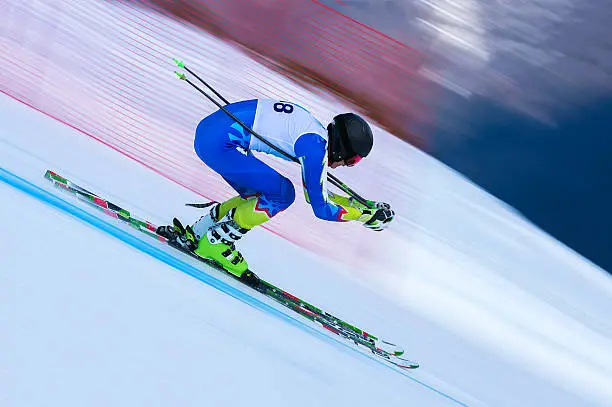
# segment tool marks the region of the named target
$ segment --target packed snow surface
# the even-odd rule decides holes
[[[407,371],[382,363],[251,290],[125,226],[52,187],[42,176],[49,168],[157,225],[177,216],[191,222],[201,213],[183,205],[187,202],[202,202],[203,198],[84,135],[4,95],[0,97],[0,195],[2,238],[0,253],[0,405],[4,406],[84,406],[319,405],[444,406],[612,406],[612,325],[608,314],[612,306],[612,285],[609,276],[524,220],[521,216],[436,161],[399,142],[395,148],[419,161],[419,174],[405,174],[396,188],[385,191],[399,214],[389,230],[376,234],[357,225],[337,224],[350,229],[361,268],[319,255],[264,229],[252,230],[240,245],[252,268],[263,278],[380,337],[404,345],[406,356],[422,363],[418,370]],[[377,177],[376,160],[400,160],[403,156],[383,157],[372,155],[368,171],[355,172],[355,177]],[[196,266],[207,276],[203,281],[182,272]],[[405,202],[421,202],[420,213],[404,212]],[[166,253],[177,259],[174,263],[159,261]],[[342,171],[341,176],[350,183],[351,171]],[[126,244],[131,238],[145,243]]]

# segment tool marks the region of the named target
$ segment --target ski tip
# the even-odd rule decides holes
[[[411,365],[401,366],[400,366],[401,368],[408,369],[416,369],[420,367],[419,364],[409,364]]]
[[[416,369],[420,367],[419,363],[416,362],[408,359],[396,357],[392,359],[392,363],[393,363],[399,367],[406,369]]]
[[[181,68],[185,68],[184,62],[183,61],[176,58],[173,58],[173,60],[177,66]]]
[[[187,79],[185,75],[185,74],[177,72],[176,70],[175,73],[179,79],[184,80],[186,80]]]
[[[404,349],[400,346],[382,339],[378,339],[376,340],[375,341],[375,345],[382,350],[387,353],[394,356],[400,356],[404,354]]]

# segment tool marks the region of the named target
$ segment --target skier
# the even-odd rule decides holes
[[[215,261],[229,272],[242,279],[249,279],[248,264],[233,244],[251,229],[267,221],[289,207],[295,200],[295,190],[292,182],[255,157],[251,152],[258,151],[289,159],[254,136],[221,109],[202,119],[197,127],[194,145],[196,153],[205,164],[220,175],[239,195],[221,203],[213,203],[208,213],[193,224],[184,228],[176,218],[173,226],[161,226],[157,232],[175,241],[185,249],[195,252],[198,256]],[[359,221],[367,228],[378,231],[383,230],[394,217],[394,212],[387,203],[368,202],[372,209],[351,198],[338,195],[327,191],[327,167],[352,166],[368,155],[373,145],[373,134],[368,124],[357,113],[338,114],[326,128],[308,111],[295,103],[263,99],[236,102],[225,106],[227,110],[277,148],[297,158],[301,165],[305,196],[317,217],[329,221]]]

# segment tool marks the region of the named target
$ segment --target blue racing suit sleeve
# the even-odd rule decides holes
[[[341,217],[347,213],[347,209],[328,201],[327,180],[327,143],[320,135],[312,133],[307,133],[300,136],[297,140],[294,147],[297,157],[300,161],[302,169],[302,178],[306,200],[310,203],[313,209],[315,216],[321,219],[331,221],[346,221]]]

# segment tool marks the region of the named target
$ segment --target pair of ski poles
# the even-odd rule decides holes
[[[175,72],[178,78],[188,83],[222,110],[247,131],[255,137],[271,148],[275,150],[293,162],[300,163],[298,159],[274,145],[256,132],[233,114],[225,107],[191,80],[183,73]],[[327,177],[330,183],[337,187],[355,199],[363,205],[369,208],[374,208],[373,202],[367,200],[360,195],[332,174],[327,173]],[[227,105],[231,103],[210,85],[184,64],[183,61],[173,58],[178,67],[184,69],[204,85]]]

